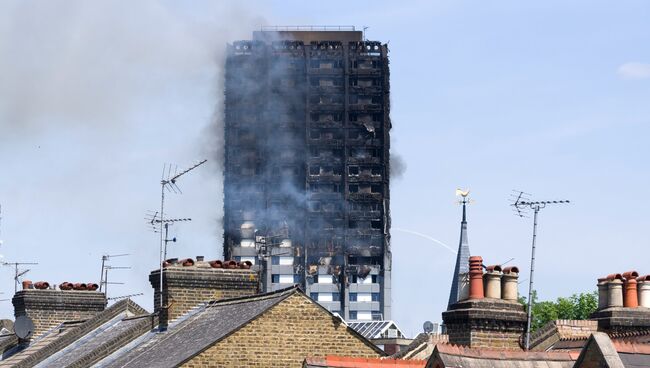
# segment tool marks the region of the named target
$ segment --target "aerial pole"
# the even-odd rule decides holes
[[[548,205],[555,204],[567,204],[571,202],[569,200],[549,201],[531,201],[527,198],[531,195],[520,191],[515,195],[514,203],[511,204],[515,210],[518,217],[525,217],[526,212],[529,208],[533,210],[533,230],[531,250],[530,275],[529,278],[528,303],[527,316],[525,343],[525,350],[529,351],[530,345],[530,336],[533,302],[533,293],[535,262],[536,243],[538,218],[539,211]]]
[[[208,161],[205,159],[179,173],[175,173],[172,177],[171,172],[171,165],[165,165],[163,168],[163,172],[160,183],[161,183],[161,199],[159,219],[155,218],[151,220],[152,224],[159,224],[160,242],[160,285],[159,283],[160,291],[160,302],[159,304],[161,313],[164,306],[163,297],[163,275],[164,269],[163,264],[166,255],[167,241],[165,234],[162,233],[167,222],[164,218],[165,189],[177,193],[182,193],[180,189],[176,184],[176,181],[182,176],[198,167]]]

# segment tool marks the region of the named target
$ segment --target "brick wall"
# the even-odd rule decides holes
[[[597,331],[597,322],[590,320],[554,320],[556,321],[551,321],[541,328],[531,334],[531,350],[540,351],[545,351],[561,340],[585,339],[586,340],[592,333]]]
[[[322,357],[328,355],[339,355],[355,357],[377,357],[381,355],[372,344],[357,337],[341,322],[336,320],[328,313],[301,294],[296,293],[263,314],[258,318],[188,361],[182,366],[190,368],[219,367],[300,367],[307,356]]]
[[[34,324],[35,330],[33,334],[34,337],[66,321],[70,321],[85,320],[104,310],[107,304],[105,294],[94,291],[83,291],[71,290],[72,291],[52,290],[25,289],[16,293],[12,300],[14,307],[14,313],[15,317],[26,315],[31,318]]]
[[[162,314],[160,323],[164,324],[180,316],[201,303],[208,301],[247,296],[258,294],[258,274],[254,270],[213,268],[200,265],[186,267],[178,266],[172,266],[165,268],[163,275],[164,279],[163,284],[165,288],[163,303],[167,307],[166,312]],[[160,278],[159,269],[150,273],[149,279],[154,291],[154,308],[158,312],[160,304],[160,295],[159,290]]]

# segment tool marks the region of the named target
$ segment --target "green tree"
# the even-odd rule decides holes
[[[531,327],[531,331],[534,331],[551,321],[559,319],[586,320],[597,309],[598,301],[598,296],[597,292],[574,294],[569,298],[561,297],[556,299],[556,301],[537,301],[537,291],[533,290],[532,298],[533,304]],[[528,305],[525,297],[520,297],[518,301],[528,309]]]

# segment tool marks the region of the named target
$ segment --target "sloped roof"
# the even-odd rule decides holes
[[[310,357],[306,358],[303,367],[306,368],[369,368],[374,367],[413,368],[420,367],[424,368],[426,364],[426,360],[406,360],[386,358],[358,358],[338,356],[329,356],[325,357]]]
[[[391,356],[392,358],[415,359],[428,359],[431,355],[437,343],[449,343],[449,336],[445,334],[437,334],[419,333],[416,337],[407,347],[396,353]]]
[[[287,288],[268,293],[203,303],[188,312],[170,323],[166,331],[162,332],[154,330],[137,338],[97,363],[94,367],[157,367],[174,367],[182,364],[216,343],[234,333],[247,324],[291,296],[297,294],[301,295],[311,303],[326,313],[333,315],[320,305],[304,295],[296,285]],[[349,332],[364,342],[379,354],[385,353],[352,329],[348,328]]]
[[[597,321],[589,320],[554,320],[549,322],[538,330],[531,334],[531,350],[536,351],[563,350],[570,350],[581,349],[593,332],[596,332],[598,327]]]
[[[393,326],[399,331],[402,336],[404,336],[403,332],[399,328],[394,321],[390,320],[386,321],[374,321],[356,322],[352,322],[348,323],[349,326],[367,339],[371,339],[380,338],[383,333],[392,326]]]
[[[252,296],[205,303],[196,308],[169,325],[167,331],[163,333],[153,331],[121,349],[97,364],[97,367],[170,367],[177,366],[193,356],[229,335],[296,292],[295,286],[274,292]]]
[[[129,317],[149,314],[129,298],[116,303],[107,309],[84,321],[75,321],[65,322],[41,335],[27,345],[17,345],[5,352],[5,359],[0,362],[0,367],[8,366],[15,367],[33,367],[39,365],[43,367],[66,367],[78,364],[86,365],[121,346],[114,341],[121,329],[111,329]]]
[[[438,363],[443,367],[475,367],[506,368],[572,368],[579,354],[573,352],[533,352],[469,348],[450,344],[437,344],[432,355],[427,364],[427,367],[436,367]]]
[[[630,343],[615,341],[613,341],[613,345],[617,352],[623,364],[627,368],[645,368],[650,367],[650,344]]]

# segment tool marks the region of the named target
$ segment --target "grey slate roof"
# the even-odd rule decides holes
[[[110,328],[116,326],[127,318],[137,315],[149,315],[146,311],[130,300],[126,299],[116,303],[107,309],[84,321],[77,321],[65,322],[43,334],[26,345],[15,346],[7,352],[0,363],[0,367],[33,367],[38,365],[42,367],[63,367],[86,366],[115,350],[128,341],[130,337],[119,334],[125,330]],[[146,326],[146,330],[151,329],[151,321]]]
[[[152,326],[151,316],[145,315],[135,317],[128,311],[124,311],[109,321],[105,323],[90,333],[80,338],[65,348],[49,357],[34,367],[40,368],[51,367],[53,368],[62,367],[87,366],[95,362],[119,347],[120,342],[125,343],[138,336],[150,330]]]
[[[154,331],[149,333],[111,355],[98,363],[95,367],[175,367],[239,329],[249,322],[290,296],[298,290],[294,287],[256,296],[230,299],[203,304],[172,323],[168,326],[168,330],[163,333]]]

